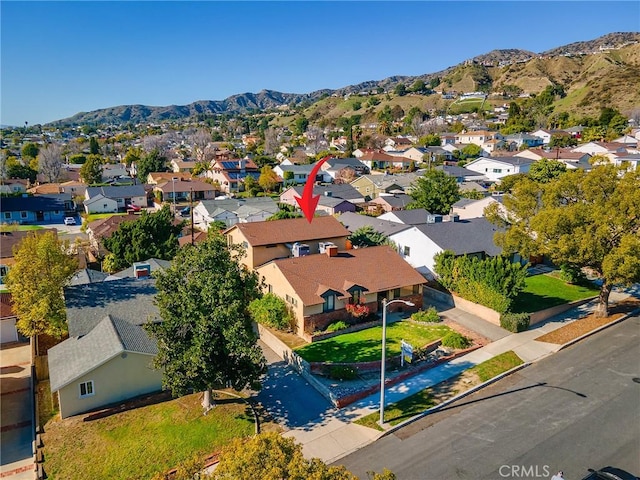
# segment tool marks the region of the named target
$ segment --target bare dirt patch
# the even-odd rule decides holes
[[[610,307],[609,317],[603,318],[599,318],[592,314],[539,337],[534,339],[538,341],[562,345],[594,330],[600,327],[611,323],[632,311],[640,307],[640,299],[627,299]]]

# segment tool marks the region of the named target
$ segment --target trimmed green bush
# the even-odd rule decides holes
[[[249,311],[253,319],[257,322],[270,327],[285,331],[291,330],[293,322],[293,314],[284,300],[271,293],[267,293],[262,298],[254,300],[249,304]]]
[[[586,275],[582,271],[580,267],[575,265],[565,263],[561,265],[559,278],[569,284],[582,285],[586,283],[587,279]]]
[[[328,332],[334,332],[345,329],[349,326],[346,322],[342,321],[338,321],[333,323],[328,326],[327,327],[325,331]]]
[[[435,307],[431,306],[427,310],[421,311],[416,312],[411,315],[411,320],[419,322],[436,323],[442,321]]]
[[[500,326],[505,329],[514,333],[520,332],[524,331],[528,329],[530,324],[530,313],[515,313],[509,312],[507,313],[503,313],[500,318]]]
[[[357,370],[352,367],[348,366],[341,365],[337,365],[331,367],[329,371],[329,377],[333,379],[340,380],[351,380],[356,379],[358,375]]]
[[[469,347],[472,343],[470,339],[457,332],[453,331],[450,332],[442,338],[442,346],[457,349],[463,349]]]

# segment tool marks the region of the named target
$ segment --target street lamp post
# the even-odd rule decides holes
[[[412,302],[400,299],[391,300],[388,303],[385,297],[382,302],[382,306],[383,310],[382,315],[382,347],[381,370],[380,399],[380,416],[379,423],[382,427],[384,423],[385,388],[385,379],[386,357],[386,316],[387,306],[394,303],[403,303],[408,306],[412,307],[416,305]]]
[[[173,214],[175,217],[176,211],[176,202],[175,187],[175,183],[177,179],[176,177],[172,177],[173,203]]]

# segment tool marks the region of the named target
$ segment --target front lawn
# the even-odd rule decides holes
[[[251,436],[255,430],[253,415],[241,399],[217,398],[218,405],[204,417],[200,403],[202,394],[194,394],[176,399],[129,410],[86,422],[81,416],[56,422],[51,420],[46,426],[43,438],[45,448],[45,470],[49,478],[70,480],[103,479],[148,479],[158,472],[164,472],[197,455],[203,456],[217,451],[233,438]]]
[[[129,215],[126,213],[103,213],[99,214],[97,213],[93,213],[95,214],[90,214],[85,216],[86,220],[85,221],[86,223],[90,223],[96,220],[107,218],[114,216],[116,216]]]
[[[525,289],[516,297],[513,303],[512,311],[516,313],[531,313],[555,306],[598,295],[599,289],[594,287],[588,287],[568,284],[561,280],[546,274],[540,274],[527,277]]]
[[[0,227],[0,231],[4,232],[17,231],[26,231],[39,230],[44,228],[43,226],[35,225],[18,225],[13,224],[9,225],[3,225]]]
[[[356,332],[348,333],[310,344],[295,350],[301,357],[310,362],[363,362],[380,360],[381,356],[382,327],[378,326]],[[387,356],[400,355],[401,340],[405,340],[415,348],[420,348],[431,342],[441,338],[452,329],[442,324],[422,325],[404,321],[400,321],[387,326]]]

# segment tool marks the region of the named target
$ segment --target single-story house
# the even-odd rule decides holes
[[[43,234],[47,232],[53,232],[57,234],[57,229],[40,229],[39,230],[23,231],[4,231],[0,232],[0,284],[3,284],[6,276],[9,270],[14,263],[14,257],[13,253],[14,247],[18,246],[23,239],[31,235],[36,235]]]
[[[155,341],[150,338],[142,326],[147,323],[161,321],[155,301],[155,279],[147,277],[127,278],[67,287],[64,291],[69,334],[69,338],[48,350],[51,391],[58,394],[60,413],[63,418],[161,389],[161,373],[153,368],[152,363],[157,350]]]
[[[127,205],[131,204],[140,207],[147,207],[147,194],[144,185],[128,185],[126,186],[111,186],[89,187],[86,189],[84,205],[86,213],[113,213],[125,210]]]
[[[331,184],[327,185],[313,185],[313,195],[319,195],[323,197],[328,197],[346,200],[355,205],[361,204],[365,202],[364,198],[354,187],[349,184]],[[284,203],[298,208],[299,205],[295,199],[295,197],[302,197],[304,189],[302,186],[298,186],[288,188],[281,194],[279,199],[280,203]]]
[[[501,254],[501,249],[495,245],[493,240],[495,233],[500,229],[483,218],[475,218],[463,220],[454,215],[442,217],[443,221],[416,225],[393,234],[390,238],[397,246],[399,254],[420,273],[429,279],[435,278],[434,265],[434,256],[445,250],[450,250],[459,255],[471,255],[483,258],[487,256],[495,256]]]
[[[382,193],[408,193],[412,184],[422,175],[419,173],[402,173],[393,175],[387,174],[379,174],[363,175],[350,183],[366,200],[370,200],[376,198]]]
[[[352,233],[361,228],[368,226],[372,227],[374,230],[383,234],[390,238],[396,233],[410,228],[410,225],[406,225],[395,221],[386,220],[379,217],[374,217],[347,212],[338,216],[337,220],[342,223],[349,233]]]
[[[332,197],[323,195],[318,199],[318,203],[316,209],[317,212],[324,212],[330,215],[335,215],[346,212],[356,212],[356,206],[352,203],[347,200]]]
[[[139,219],[140,215],[130,214],[125,215],[116,215],[109,217],[96,220],[91,222],[87,225],[86,232],[89,238],[90,243],[94,250],[99,250],[102,239],[110,237],[118,228],[121,223],[128,221],[135,221]]]
[[[174,177],[177,180],[160,181],[153,186],[154,196],[158,194],[163,201],[172,202],[174,201],[179,202],[207,200],[213,200],[216,196],[218,192],[216,188],[211,184],[203,181],[188,179],[185,180]]]
[[[322,330],[335,321],[348,319],[349,315],[346,310],[348,304],[365,304],[371,312],[377,312],[383,299],[401,299],[413,302],[418,309],[422,307],[422,285],[425,280],[390,247],[382,246],[340,251],[336,245],[326,249],[325,253],[300,257],[273,260],[256,269],[257,273],[265,279],[266,289],[285,300],[295,315],[298,335],[310,334],[317,330]],[[391,307],[399,308],[408,308],[398,303]]]
[[[13,194],[24,193],[26,192],[29,185],[30,185],[30,181],[27,179],[10,178],[12,179],[5,179],[0,186],[0,193],[9,195]],[[59,193],[58,191],[54,193]]]
[[[311,173],[314,165],[310,164],[307,165],[281,164],[276,166],[272,169],[279,177],[283,179],[283,186],[304,184]],[[286,178],[290,176],[292,178]]]
[[[484,217],[484,209],[488,206],[494,203],[500,203],[499,198],[502,197],[488,196],[481,199],[474,199],[462,198],[457,202],[452,205],[452,213],[458,216],[460,220],[475,218]]]
[[[204,200],[198,203],[194,208],[193,212],[194,224],[201,229],[207,230],[212,223],[216,221],[223,221],[228,227],[238,223],[256,222],[265,220],[279,211],[279,208],[275,200],[270,197],[251,197],[247,198],[243,198]]]
[[[418,209],[394,211],[388,212],[378,217],[379,220],[384,220],[407,225],[418,225],[436,221],[440,221],[442,220],[437,218],[443,215],[432,214],[423,208]]]
[[[490,181],[496,181],[506,176],[521,173],[528,173],[533,160],[526,158],[514,156],[516,157],[501,157],[497,158],[489,157],[480,157],[465,165],[465,169],[473,171],[485,176]]]
[[[505,139],[511,150],[519,150],[524,145],[526,145],[526,148],[534,148],[543,145],[544,141],[543,139],[537,136],[524,133],[519,133],[515,134],[507,135]]]
[[[7,223],[32,224],[37,223],[62,223],[65,216],[75,215],[75,204],[70,194],[59,194],[31,196],[26,196],[18,197],[4,197],[0,203],[0,223]]]
[[[368,202],[367,210],[377,212],[381,211],[388,212],[399,210],[404,210],[409,204],[413,202],[413,198],[409,195],[405,194],[382,194]]]
[[[435,167],[436,170],[442,171],[448,175],[456,178],[457,183],[468,182],[485,182],[489,179],[484,175],[472,170],[462,167],[455,165],[448,165],[440,165]]]
[[[192,174],[189,172],[150,172],[147,177],[146,183],[150,185],[155,185],[160,183],[171,182],[173,178],[184,181],[192,179]]]

